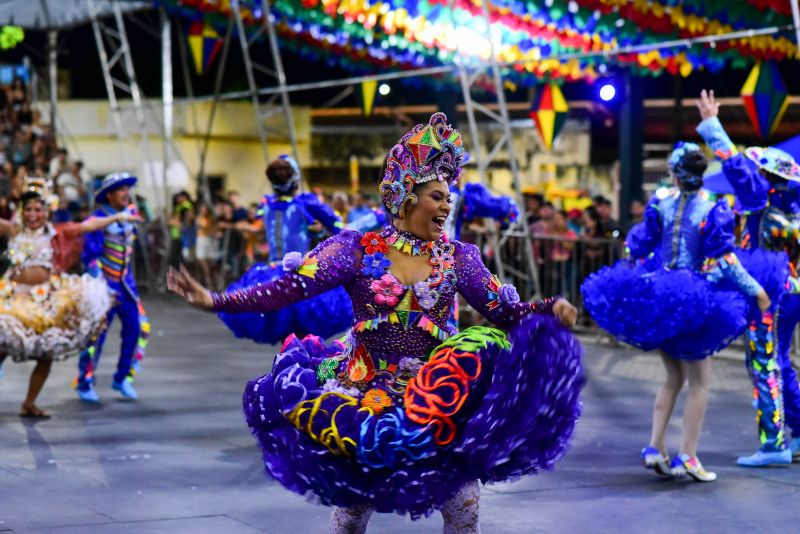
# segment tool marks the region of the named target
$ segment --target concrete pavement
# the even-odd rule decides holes
[[[144,299],[154,329],[142,372],[136,383],[141,399],[135,403],[122,401],[110,387],[118,343],[115,325],[97,375],[102,403],[97,406],[81,404],[68,386],[75,370],[75,360],[55,364],[40,404],[54,414],[53,420],[34,423],[16,416],[32,365],[5,363],[5,375],[0,381],[0,532],[43,533],[307,533],[326,532],[329,509],[311,504],[264,477],[257,447],[242,420],[240,398],[245,381],[266,371],[276,349],[235,339],[215,317],[189,309],[171,297]],[[734,466],[736,456],[757,448],[749,382],[742,363],[723,359],[714,362],[715,377],[700,454],[707,469],[718,472],[719,481],[709,484],[658,479],[640,466],[639,452],[648,440],[651,404],[663,370],[656,357],[606,345],[587,345],[586,363],[589,379],[584,395],[585,411],[570,451],[553,472],[484,488],[480,507],[484,533],[581,532],[785,532],[795,530],[800,517],[800,467],[748,470]],[[399,516],[377,515],[372,520],[368,533],[424,534],[442,531],[439,514],[415,523]],[[672,451],[678,446],[680,417],[675,417],[668,440]]]

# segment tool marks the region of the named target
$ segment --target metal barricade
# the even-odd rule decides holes
[[[586,277],[606,266],[612,265],[624,255],[624,243],[616,239],[605,239],[543,235],[533,235],[534,255],[538,269],[542,295],[547,296],[562,295],[578,307],[582,317],[587,318],[584,307],[580,288]]]

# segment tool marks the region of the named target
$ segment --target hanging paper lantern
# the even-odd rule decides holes
[[[779,123],[789,104],[789,94],[775,63],[758,61],[750,73],[741,91],[747,113],[759,137],[765,139],[773,133]]]
[[[207,22],[201,20],[197,20],[191,23],[188,39],[189,46],[192,54],[196,73],[200,75],[209,70],[217,56],[223,44],[223,40],[213,26]]]
[[[555,84],[548,84],[541,87],[534,97],[529,115],[533,120],[538,131],[545,146],[548,150],[552,149],[553,141],[558,135],[565,122],[569,109],[568,105],[559,86]]]
[[[362,111],[365,117],[371,117],[377,86],[377,80],[370,80],[361,83],[361,101]]]

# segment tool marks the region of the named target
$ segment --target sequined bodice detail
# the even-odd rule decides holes
[[[663,264],[672,268],[683,268],[698,269],[704,261],[702,236],[700,228],[714,204],[703,198],[696,192],[682,192],[677,195],[666,199],[661,202],[661,213],[663,228],[661,248]]]
[[[368,233],[365,237],[365,246],[361,269],[355,278],[345,286],[353,301],[354,319],[352,338],[357,344],[363,344],[371,354],[387,355],[391,353],[402,355],[425,353],[454,333],[447,326],[447,320],[456,292],[457,277],[455,273],[454,244],[445,241],[423,242],[403,232],[388,228],[380,234]],[[428,255],[432,269],[429,277],[411,285],[403,285],[391,272],[391,263],[385,255],[390,246],[402,252]]]
[[[303,208],[302,204],[295,199],[287,197],[268,197],[263,207],[264,213],[263,218],[267,241],[269,245],[269,261],[280,261],[285,254],[291,252],[305,253],[309,248],[310,239],[308,233],[309,216]]]
[[[51,225],[48,224],[37,230],[32,230],[24,229],[10,240],[8,247],[8,253],[12,266],[17,270],[35,266],[43,267],[52,270],[53,268],[53,252],[51,240],[55,235],[55,231]]]

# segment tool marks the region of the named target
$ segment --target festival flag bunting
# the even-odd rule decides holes
[[[552,149],[554,140],[558,135],[565,122],[569,109],[568,105],[559,86],[555,84],[548,84],[541,87],[537,92],[533,100],[529,115],[533,120],[538,131],[545,146],[548,150]]]
[[[780,75],[776,63],[758,61],[750,73],[741,91],[747,113],[759,137],[765,139],[774,132],[789,104],[789,95],[785,84]]]
[[[209,69],[218,55],[223,43],[222,39],[216,30],[208,23],[201,20],[195,20],[191,25],[188,37],[188,41],[194,62],[196,74],[201,75]]]

